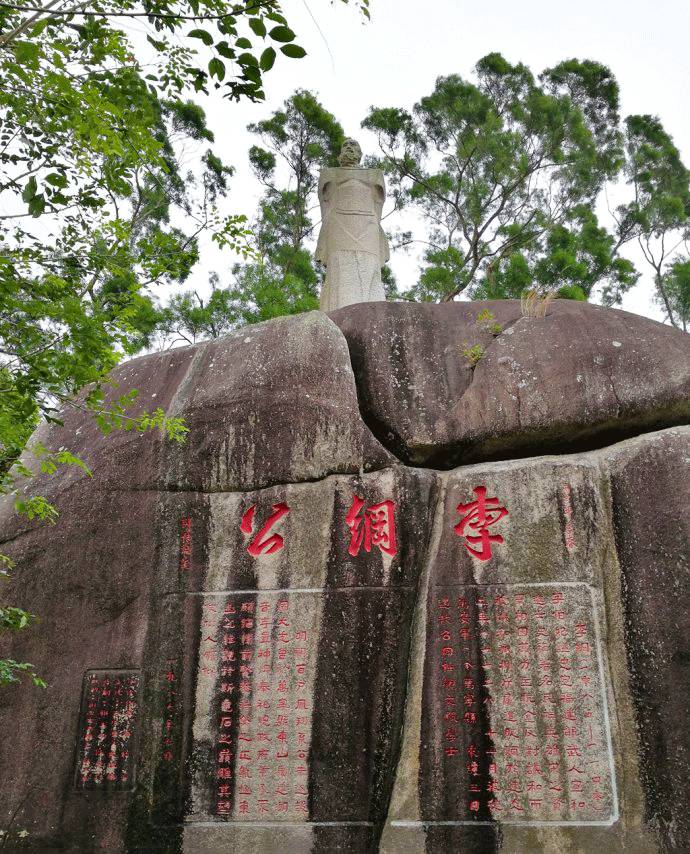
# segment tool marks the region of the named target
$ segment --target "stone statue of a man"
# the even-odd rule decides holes
[[[326,266],[326,278],[319,305],[323,311],[330,311],[350,304],[386,299],[381,277],[381,268],[389,258],[389,245],[380,224],[385,195],[385,186],[382,170],[358,167],[362,154],[359,144],[354,139],[345,139],[339,159],[340,166],[324,168],[320,175],[318,192],[322,216],[322,224],[318,239],[315,258]]]

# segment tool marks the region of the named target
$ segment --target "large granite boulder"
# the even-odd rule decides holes
[[[445,304],[380,303],[347,307],[330,315],[346,336],[357,381],[362,415],[375,434],[406,463],[444,468],[467,462],[600,447],[630,435],[690,420],[690,378],[687,336],[647,318],[579,302],[555,300],[544,318],[522,316],[518,300]],[[481,348],[481,358],[474,364],[461,353],[472,345]],[[494,320],[481,320],[488,311]]]
[[[212,343],[132,360],[115,371],[119,393],[137,387],[139,406],[184,416],[191,432],[184,447],[152,434],[117,433],[104,438],[85,416],[68,412],[63,426],[41,431],[46,445],[66,445],[89,463],[92,478],[77,470],[35,483],[61,510],[56,528],[19,520],[7,503],[0,512],[0,547],[17,561],[8,597],[42,616],[39,624],[4,642],[1,654],[34,662],[49,685],[45,692],[26,686],[0,691],[0,826],[4,851],[79,852],[430,852],[669,852],[690,850],[688,718],[688,561],[690,476],[690,337],[623,312],[556,301],[544,319],[522,317],[518,303],[436,305],[375,304],[270,321]],[[479,342],[484,355],[472,368],[461,351]],[[503,331],[489,331],[479,314],[488,307]]]

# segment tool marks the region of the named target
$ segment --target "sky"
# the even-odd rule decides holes
[[[215,93],[202,100],[216,138],[216,152],[235,167],[227,211],[253,216],[260,191],[248,165],[247,150],[257,140],[245,130],[248,123],[267,117],[298,87],[315,91],[325,107],[337,116],[347,134],[358,138],[366,155],[378,153],[374,136],[359,128],[371,105],[410,107],[421,97],[431,92],[437,76],[455,73],[471,79],[473,67],[482,56],[498,50],[511,62],[524,62],[535,74],[568,58],[593,59],[610,66],[621,88],[621,114],[646,113],[657,115],[678,146],[686,164],[690,162],[690,2],[686,0],[546,0],[433,0],[371,0],[371,21],[366,22],[355,5],[325,0],[285,0],[283,7],[290,24],[308,55],[299,61],[281,57],[265,79],[266,101],[260,104],[230,102]],[[202,262],[185,287],[207,291],[207,272],[214,269],[225,283],[234,258],[209,243],[202,244]],[[652,301],[652,278],[645,270],[639,284],[624,298],[623,309],[661,319],[662,315]],[[402,290],[417,279],[418,260],[399,249],[390,262]]]

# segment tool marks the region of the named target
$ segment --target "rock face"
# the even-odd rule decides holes
[[[686,423],[690,418],[690,379],[687,337],[644,317],[575,302],[557,299],[544,318],[522,317],[518,300],[494,302],[431,304],[382,303],[349,307],[331,314],[349,342],[363,416],[376,435],[406,463],[447,468],[459,463],[601,447],[618,439],[669,424]],[[462,354],[464,348],[478,345],[484,352],[474,368]],[[477,320],[487,310],[495,320]],[[492,323],[499,323],[501,333],[490,332]]]
[[[439,306],[378,304],[271,321],[212,343],[135,360],[117,370],[118,394],[136,386],[142,406],[183,416],[191,430],[185,446],[173,446],[155,434],[101,436],[88,420],[73,414],[41,437],[48,446],[67,445],[93,469],[35,483],[62,513],[55,529],[20,520],[5,506],[0,517],[0,547],[17,562],[7,597],[41,616],[40,624],[19,634],[2,654],[34,662],[49,686],[45,692],[25,686],[0,692],[0,820],[6,851],[77,852],[430,852],[676,852],[690,849],[688,717],[688,607],[690,338],[640,317],[557,301],[545,319],[521,317],[519,305],[509,302]],[[479,342],[485,353],[472,369],[460,351]],[[478,315],[488,307],[503,331],[494,335]]]

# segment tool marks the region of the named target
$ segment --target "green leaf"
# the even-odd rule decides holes
[[[243,76],[254,83],[259,84],[261,83],[261,73],[258,67],[254,65],[243,65]]]
[[[26,674],[31,680],[35,687],[40,687],[45,688],[46,684],[43,679],[36,675],[34,665],[24,662],[20,663],[10,659],[0,659],[0,687],[18,683],[20,680],[16,674]]]
[[[40,47],[38,43],[21,41],[14,44],[14,49],[15,57],[18,63],[22,65],[36,66],[38,59]]]
[[[49,17],[46,17],[33,26],[31,30],[31,35],[35,38],[42,34],[50,22]]]
[[[35,195],[36,195],[37,191],[37,181],[35,176],[31,176],[27,182],[22,193],[22,200],[28,204]]]
[[[260,69],[263,71],[269,71],[273,67],[277,53],[273,47],[268,47],[262,52],[259,63]]]
[[[236,54],[234,50],[230,47],[226,40],[216,43],[215,48],[216,52],[222,56],[228,59],[234,59]]]
[[[45,178],[46,182],[50,184],[55,187],[62,188],[66,187],[68,182],[66,176],[62,173],[49,173]]]
[[[274,41],[283,42],[290,42],[294,40],[295,36],[294,32],[288,27],[280,24],[269,31],[269,35]]]
[[[250,27],[255,34],[260,37],[265,37],[267,32],[265,24],[261,18],[249,18],[248,22]]]
[[[251,49],[252,45],[249,39],[241,37],[236,40],[235,44],[238,48],[245,49]]]
[[[45,197],[41,194],[37,194],[29,201],[28,208],[29,212],[33,217],[37,217],[44,213],[46,202]]]
[[[201,40],[205,45],[210,46],[213,44],[213,39],[212,35],[208,32],[204,30],[200,29],[192,29],[187,35],[191,38],[197,38]]]
[[[163,51],[166,47],[166,43],[162,41],[154,39],[149,35],[147,35],[147,41],[159,51]]]
[[[231,16],[226,16],[218,21],[217,25],[220,32],[227,35],[236,35],[237,33],[236,27],[234,25],[236,19]]]
[[[240,65],[245,66],[258,66],[258,61],[254,55],[248,52],[244,52],[237,57],[237,61]]]
[[[15,511],[24,515],[30,520],[35,518],[52,523],[53,525],[58,515],[57,511],[54,506],[41,496],[35,496],[25,501],[19,498],[15,499]]]
[[[212,77],[214,76],[218,78],[219,80],[223,80],[225,76],[225,66],[223,62],[215,56],[209,63],[209,72]]]
[[[282,53],[291,58],[302,58],[306,55],[306,51],[298,45],[292,44],[281,46],[280,50]]]

